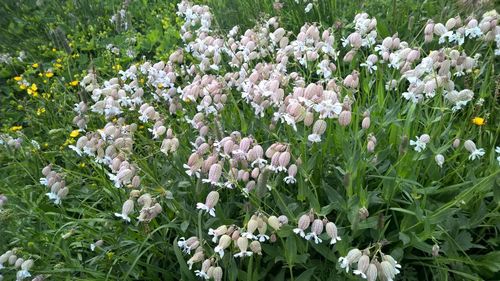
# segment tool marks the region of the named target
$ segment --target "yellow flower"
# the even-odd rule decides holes
[[[37,63],[35,63],[33,64],[32,65],[33,68],[38,68],[39,66],[39,64]]]
[[[58,50],[56,48],[52,48],[52,52],[56,52]]]
[[[15,82],[16,81],[18,81],[22,80],[22,77],[21,76],[18,76],[14,77]]]
[[[35,113],[39,116],[44,113],[45,113],[46,109],[45,111],[45,108],[42,107],[37,109],[37,113]]]
[[[22,129],[23,127],[19,125],[20,126],[13,126],[9,129],[11,130],[9,131],[16,132]]]
[[[472,123],[478,126],[482,126],[486,124],[486,122],[484,118],[479,117],[475,117],[472,119]]]
[[[79,164],[80,169],[81,168],[83,168],[87,165],[86,164],[82,162],[82,163]]]
[[[78,86],[79,82],[78,80],[73,80],[75,81],[72,81],[68,84],[71,84],[69,85],[74,87]]]
[[[79,130],[74,130],[70,133],[70,137],[74,138],[78,136],[79,134]]]
[[[38,96],[37,89],[38,91],[37,85],[33,83],[27,90],[27,93],[30,95],[34,95],[32,96],[36,97]]]
[[[46,72],[45,75],[47,78],[50,78],[54,76],[54,73],[49,71],[50,72]]]
[[[19,86],[21,90],[24,90],[28,87],[24,84],[22,84]]]
[[[62,62],[63,61],[59,58],[55,61],[58,63]]]
[[[55,62],[54,67],[59,68],[63,67],[62,66],[60,63],[56,63]]]

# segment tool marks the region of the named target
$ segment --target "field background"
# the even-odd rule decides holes
[[[183,20],[175,14],[178,1],[133,0],[25,1],[0,1],[0,54],[10,54],[12,60],[0,64],[0,133],[24,140],[19,149],[0,145],[0,192],[9,198],[0,213],[0,253],[17,247],[19,256],[35,259],[32,275],[44,275],[49,280],[195,280],[194,274],[187,269],[186,259],[175,245],[178,238],[197,234],[201,221],[195,206],[196,202],[203,202],[207,192],[199,189],[196,180],[187,176],[182,167],[191,153],[189,142],[197,137],[185,124],[175,120],[170,123],[182,140],[178,153],[168,158],[156,152],[162,143],[150,138],[147,128],[140,127],[136,136],[133,160],[143,172],[142,186],[160,199],[164,211],[149,224],[125,224],[113,217],[113,212],[118,212],[127,195],[113,186],[102,168],[90,159],[77,157],[67,146],[76,142],[73,108],[76,103],[90,99],[78,84],[90,69],[96,70],[101,82],[118,76],[118,72],[138,62],[167,60],[182,44],[179,32]],[[321,189],[315,198],[309,198],[310,190],[296,192],[284,188],[280,191],[284,201],[278,204],[275,195],[262,199],[262,205],[281,213],[292,212],[296,217],[288,217],[294,226],[300,212],[312,208],[327,215],[334,210],[344,238],[334,254],[325,246],[310,245],[290,235],[291,229],[281,237],[279,247],[264,248],[265,255],[251,261],[226,261],[223,280],[355,280],[359,278],[341,273],[336,261],[353,246],[369,244],[373,240],[389,240],[388,252],[404,265],[398,280],[500,280],[500,208],[499,167],[494,149],[500,143],[499,84],[499,58],[492,55],[493,47],[469,44],[466,49],[484,53],[485,61],[477,68],[477,75],[464,83],[487,102],[480,108],[471,106],[456,114],[450,112],[442,100],[427,104],[417,111],[401,99],[401,90],[386,100],[386,109],[380,108],[372,113],[372,123],[383,129],[377,136],[380,148],[379,159],[396,162],[392,169],[377,168],[358,160],[366,157],[356,152],[364,145],[356,140],[367,137],[350,128],[334,131],[340,140],[331,144],[340,157],[328,157],[325,145],[313,148],[309,166],[300,172],[302,185],[307,178]],[[325,27],[335,26],[336,47],[341,51],[340,38],[350,33],[354,16],[360,12],[367,12],[377,20],[379,39],[397,34],[413,46],[423,46],[423,29],[429,18],[440,23],[459,14],[463,20],[473,13],[478,18],[485,12],[499,7],[495,1],[397,0],[333,0],[317,1],[309,14],[304,11],[305,3],[285,0],[281,10],[275,10],[272,0],[215,0],[194,2],[211,7],[214,33],[224,35],[237,24],[243,31],[272,16],[279,16],[280,26],[296,34],[305,22],[314,22]],[[412,138],[424,132],[429,133],[435,141],[431,151],[439,153],[451,148],[454,137],[473,140],[488,153],[479,161],[467,161],[467,151],[454,151],[446,157],[450,163],[444,171],[435,165],[433,153],[399,155],[402,134]],[[253,120],[253,112],[249,106],[237,100],[222,112],[224,130],[230,132],[242,128],[244,121],[233,116],[235,111],[247,116],[248,133],[267,141],[266,145],[284,138],[293,143],[293,131],[282,129],[277,136],[265,125]],[[40,185],[41,170],[52,162],[65,177],[71,191],[64,204],[55,207],[46,197],[46,188]],[[227,204],[217,219],[209,218],[206,226],[247,222],[255,208],[240,195],[221,194]],[[371,204],[369,220],[359,227],[355,219],[360,205],[359,198],[348,201],[343,187],[346,177],[338,162],[348,167],[352,186],[366,186],[366,199]],[[362,73],[360,88],[375,95],[384,91],[383,86],[369,84],[369,75]],[[29,94],[16,83],[17,75],[38,86],[37,95]],[[127,29],[109,19],[127,5]],[[87,125],[92,131],[101,128],[107,123],[103,116],[93,115]],[[90,244],[99,239],[105,240],[104,246],[93,252],[89,250]],[[15,280],[16,270],[3,269],[4,280]],[[430,255],[434,244],[440,244],[441,254],[437,258]],[[485,118],[487,123],[481,127],[470,121],[477,116]],[[342,78],[351,72],[354,64],[343,64]],[[360,110],[351,123],[360,124],[363,115]],[[390,76],[388,72],[378,71],[379,81]],[[108,49],[109,43],[120,49],[117,54]],[[439,49],[438,43],[433,41],[427,49]],[[56,75],[46,77],[48,68]]]

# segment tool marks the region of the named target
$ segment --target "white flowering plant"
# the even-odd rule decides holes
[[[498,248],[500,163],[498,97],[500,33],[500,15],[487,0],[471,7],[469,1],[447,2],[444,10],[435,10],[440,1],[375,1],[358,6],[349,1],[224,0],[206,4],[183,0],[150,4],[129,0],[105,3],[90,0],[88,6],[55,5],[55,1],[37,1],[33,17],[22,19],[31,25],[61,25],[50,33],[52,41],[35,48],[41,35],[34,34],[16,46],[10,34],[0,46],[1,86],[0,107],[0,177],[0,280],[108,280],[462,280],[494,280],[500,273],[500,252]],[[80,24],[73,30],[64,27],[76,19],[66,14],[74,9]],[[20,14],[29,10],[28,4],[6,5]],[[54,21],[42,17],[46,12],[59,15]]]

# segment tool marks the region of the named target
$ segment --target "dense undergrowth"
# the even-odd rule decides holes
[[[317,1],[231,0],[186,2],[156,1],[8,1],[0,3],[0,280],[193,280],[202,278],[218,280],[500,280],[500,193],[499,90],[500,18],[493,1]]]

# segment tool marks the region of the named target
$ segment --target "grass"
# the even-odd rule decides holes
[[[216,78],[226,99],[216,114],[203,114],[209,152],[201,155],[205,159],[214,152],[222,164],[222,180],[233,183],[233,189],[216,187],[220,195],[213,218],[196,208],[196,203],[204,201],[212,186],[200,180],[208,178],[208,170],[199,178],[187,175],[184,166],[196,148],[193,144],[201,133],[184,120],[200,112],[201,96],[192,101],[182,100],[180,90],[171,101],[152,96],[168,86],[154,84],[146,74],[138,73],[137,81],[145,91],[143,99],[154,108],[166,128],[170,128],[180,144],[176,151],[167,155],[159,152],[166,135],[152,140],[155,121],[140,122],[138,109],[122,105],[123,114],[109,117],[90,111],[84,113],[88,125],[75,136],[70,135],[76,129],[74,105],[82,101],[90,107],[96,103],[91,92],[80,85],[89,71],[95,72],[99,87],[133,65],[139,67],[146,62],[168,61],[171,54],[184,46],[182,26],[185,19],[176,13],[177,1],[101,1],[60,2],[47,0],[23,2],[6,1],[0,4],[0,51],[13,58],[0,65],[0,140],[0,193],[9,199],[0,209],[0,254],[15,248],[17,257],[35,260],[30,273],[54,280],[196,280],[194,270],[200,270],[202,260],[189,269],[188,260],[194,255],[185,253],[177,246],[182,237],[197,236],[207,258],[212,258],[211,265],[223,268],[223,280],[355,280],[359,278],[341,268],[338,261],[354,248],[370,249],[372,255],[389,254],[403,266],[396,280],[499,280],[500,171],[495,148],[499,146],[498,57],[494,55],[495,43],[469,39],[462,46],[432,42],[424,45],[424,28],[429,19],[443,23],[459,14],[463,21],[472,14],[480,21],[482,14],[494,8],[494,2],[471,5],[441,0],[369,1],[315,1],[310,13],[304,10],[307,3],[285,0],[281,9],[273,8],[274,0],[232,0],[196,1],[201,5],[209,5],[212,16],[211,36],[225,38],[234,25],[240,25],[240,36],[247,28],[259,33],[270,17],[276,16],[280,26],[290,32],[290,41],[295,40],[304,24],[314,22],[323,30],[329,28],[335,38],[333,47],[339,54],[333,76],[339,98],[350,97],[352,117],[349,126],[340,126],[338,118],[326,119],[326,131],[317,144],[307,140],[313,128],[297,121],[297,131],[287,124],[271,119],[280,106],[268,106],[260,117],[255,114],[255,108],[242,97],[243,88],[230,85],[223,75],[239,73],[241,66],[231,67],[229,54],[223,52],[219,69],[200,70],[199,54],[184,52],[184,63],[171,66],[177,76],[174,85],[186,93],[186,86],[199,84],[196,75],[186,74],[186,69],[195,64],[199,78]],[[341,60],[350,48],[342,46],[341,40],[354,31],[353,19],[360,11],[376,18],[377,43],[394,34],[421,52],[419,60],[442,48],[456,49],[470,57],[481,54],[476,67],[462,77],[451,77],[457,90],[471,89],[475,96],[461,111],[452,111],[443,88],[437,88],[435,97],[416,104],[401,97],[410,84],[398,71],[379,61],[373,74],[361,66],[375,48],[361,48],[351,62]],[[232,175],[231,164],[211,145],[236,131],[243,137],[250,136],[265,150],[275,143],[285,144],[291,155],[291,164],[297,164],[296,184],[285,184],[286,173],[270,173],[255,179],[256,189],[247,193],[247,183]],[[88,156],[79,157],[71,148],[83,136],[92,137],[107,125],[119,126],[136,123],[131,151],[117,149],[121,157],[139,169],[140,185],[116,188],[109,177],[110,168]],[[243,259],[233,257],[239,250],[236,242],[227,248],[223,257],[215,253],[208,231],[225,224],[246,230],[256,214],[265,221],[271,216],[287,215],[289,222],[277,230],[267,227],[267,233],[275,241],[261,243],[262,252]],[[316,218],[335,222],[342,240],[331,246],[323,230],[321,245],[306,241],[293,232],[301,216],[310,212]],[[150,223],[137,221],[141,208],[137,203],[131,215],[132,223],[125,223],[114,215],[131,195],[132,190],[148,193],[163,209]],[[305,66],[290,55],[288,71],[280,77],[280,87],[287,96],[302,83],[293,84],[289,74],[295,72],[302,77],[304,87],[311,83],[326,84],[316,71],[318,60]],[[70,192],[60,205],[53,204],[46,196],[49,188],[39,183],[43,167],[49,164],[63,177]],[[469,138],[486,151],[484,156],[472,162],[463,143]],[[272,51],[247,64],[250,73],[264,64],[276,63],[276,53]],[[425,133],[432,138],[423,152],[416,152],[410,141]],[[359,72],[359,87],[351,89],[342,83],[355,70]],[[6,280],[14,279],[18,270],[7,263],[0,273]],[[374,154],[366,150],[369,136],[377,137]],[[363,129],[361,124],[366,110],[370,112],[371,127]],[[395,90],[388,91],[385,84],[394,78],[399,81]],[[125,9],[125,19],[113,22],[109,20]],[[442,168],[434,158],[439,153],[446,157]],[[235,163],[240,171],[253,172],[246,164]],[[91,251],[91,244],[99,240],[104,244]],[[21,88],[15,76],[26,82],[26,88]],[[484,118],[485,124],[470,121],[477,117]],[[457,138],[462,142],[457,148],[453,144]],[[264,75],[259,80],[272,80]],[[180,106],[171,112],[171,105]]]

